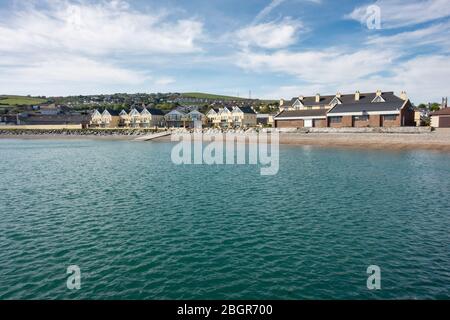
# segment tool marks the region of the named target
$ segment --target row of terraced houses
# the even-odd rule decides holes
[[[183,127],[188,128],[209,126],[213,127],[232,128],[239,128],[253,127],[257,125],[257,120],[255,111],[250,107],[236,107],[211,108],[206,115],[196,110],[185,113],[176,109],[164,114],[162,110],[158,109],[144,107],[140,108],[134,108],[129,112],[106,109],[101,112],[96,109],[92,114],[90,122],[90,127],[108,128],[142,128],[165,127],[173,127],[178,128]]]
[[[340,94],[323,96],[319,95],[306,97],[302,96],[292,98],[290,101],[280,100],[280,113],[274,118],[276,127],[281,128],[307,128],[316,127],[320,128],[329,127],[341,128],[344,127],[386,127],[415,126],[414,109],[405,92],[402,92],[400,96],[396,96],[393,92],[383,92],[379,90],[372,93],[361,93],[357,91],[353,94]]]

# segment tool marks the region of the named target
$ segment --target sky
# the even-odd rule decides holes
[[[61,96],[87,94],[174,92],[204,92],[245,97],[275,99],[305,95],[365,92],[378,90],[399,92],[406,91],[413,103],[440,101],[442,97],[450,95],[450,0],[402,0],[355,1],[349,0],[177,0],[157,1],[149,0],[0,0],[0,94]]]

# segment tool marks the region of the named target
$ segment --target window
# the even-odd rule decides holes
[[[383,118],[384,121],[393,121],[397,120],[397,115],[384,115]]]
[[[380,96],[376,96],[372,101],[372,103],[376,103],[385,102],[385,100]]]
[[[342,121],[342,117],[338,116],[340,117],[336,117],[336,116],[334,117],[329,117],[330,123],[341,123]]]
[[[367,121],[369,120],[369,116],[368,115],[365,115],[361,116],[355,116],[353,117],[354,121]]]

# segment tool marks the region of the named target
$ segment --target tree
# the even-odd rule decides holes
[[[432,103],[430,109],[430,111],[438,111],[440,108],[440,104],[436,103]]]

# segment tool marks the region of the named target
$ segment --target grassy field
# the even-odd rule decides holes
[[[191,92],[189,93],[182,93],[182,96],[185,97],[191,98],[206,99],[229,100],[243,100],[243,98],[228,96],[218,95],[202,93],[195,92]]]
[[[37,105],[46,102],[46,99],[37,98],[33,97],[21,96],[6,96],[0,95],[0,105],[14,106],[17,105]]]

